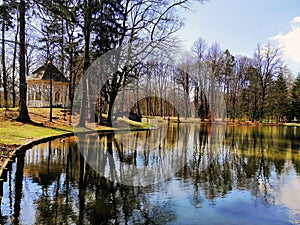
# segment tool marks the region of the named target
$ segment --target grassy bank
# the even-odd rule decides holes
[[[15,119],[18,115],[18,109],[11,109],[7,111],[3,109],[0,109],[0,146],[18,145],[22,145],[27,143],[33,140],[40,139],[46,137],[58,135],[75,131],[70,123],[69,115],[64,116],[60,109],[56,108],[53,109],[53,121],[49,122],[49,108],[29,108],[30,119],[34,122],[30,124],[26,124],[16,121]],[[130,130],[135,129],[147,129],[152,127],[147,124],[140,123],[128,120],[121,117],[113,128],[104,126],[97,126],[96,129],[100,131],[102,130],[106,131],[110,131],[116,129],[126,129]]]
[[[34,122],[31,124],[26,124],[19,122],[15,121],[15,119],[18,115],[17,109],[11,109],[7,111],[0,109],[0,145],[4,146],[15,145],[22,145],[27,143],[33,140],[60,134],[71,132],[73,131],[73,127],[69,123],[68,118],[64,119],[63,113],[61,113],[60,109],[53,109],[53,122],[49,122],[49,109],[41,108],[29,109],[30,118]]]
[[[0,171],[4,163],[18,147],[22,146],[37,140],[50,137],[71,133],[74,131],[73,127],[70,123],[70,119],[69,115],[64,115],[61,109],[53,108],[53,121],[49,123],[49,108],[28,108],[30,117],[33,122],[34,123],[26,124],[18,122],[14,119],[18,116],[18,109],[14,109],[6,110],[0,107]],[[95,128],[99,131],[111,131],[116,129],[127,130],[139,130],[150,129],[155,126],[148,123],[156,123],[167,122],[169,118],[158,117],[148,118],[143,119],[143,123],[134,122],[124,118],[119,118],[114,127],[98,126]],[[226,121],[227,125],[238,126],[252,126],[263,125],[261,124],[247,121],[245,122],[236,121],[234,122]],[[180,118],[180,123],[208,123],[206,122],[202,122],[198,119],[191,118],[187,119]],[[300,126],[300,123],[286,123],[285,126]],[[178,122],[178,117],[170,118],[169,122]]]
[[[60,109],[53,109],[53,122],[49,122],[49,109],[41,108],[29,109],[30,118],[34,122],[30,124],[26,124],[16,121],[15,119],[18,115],[18,109],[14,109],[6,110],[2,108],[0,110],[0,171],[2,171],[2,167],[5,165],[7,160],[8,160],[18,147],[32,142],[36,140],[59,135],[70,133],[73,131],[73,127],[69,125],[69,121],[64,119],[64,116]]]
[[[2,168],[5,163],[15,151],[19,146],[25,145],[34,141],[50,137],[55,136],[71,133],[74,131],[73,127],[70,123],[70,119],[69,115],[65,116],[61,110],[62,109],[54,108],[53,111],[53,121],[49,123],[49,108],[28,108],[30,117],[33,123],[27,124],[22,123],[15,120],[18,115],[18,109],[14,109],[6,110],[0,107],[0,171],[2,171],[1,167]],[[115,129],[130,130],[148,129],[152,127],[146,124],[139,123],[125,119],[120,119],[114,128],[102,126],[97,126],[96,130],[103,131],[111,131]],[[81,129],[83,131],[85,130]]]

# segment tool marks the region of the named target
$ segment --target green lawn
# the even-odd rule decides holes
[[[74,131],[72,127],[67,127],[53,128],[44,126],[40,126],[28,124],[16,125],[17,124],[10,122],[12,121],[8,121],[4,122],[1,122],[0,133],[0,144],[8,145],[15,144],[21,145],[27,143],[31,140],[47,137],[61,134]]]
[[[49,122],[49,108],[28,108],[31,120],[35,123],[29,124],[24,124],[13,120],[17,117],[18,113],[17,109],[11,109],[5,112],[4,108],[0,108],[0,145],[22,145],[34,140],[49,137],[63,134],[73,132],[74,130],[73,126],[69,124],[69,118],[64,118],[63,114],[60,109],[53,109],[53,122]],[[118,125],[114,127],[97,126],[97,131],[110,131],[118,129],[127,130],[132,130],[147,129],[155,127],[148,124],[135,122],[122,118],[118,118]],[[76,132],[81,131],[88,131],[88,129],[81,128],[77,129],[76,127]]]

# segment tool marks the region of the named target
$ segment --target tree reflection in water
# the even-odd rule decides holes
[[[277,216],[284,220],[296,221],[300,215],[300,207],[289,207],[290,202],[284,200],[282,191],[288,183],[286,178],[293,176],[299,181],[300,171],[300,159],[299,148],[300,128],[284,127],[232,127],[200,125],[183,125],[175,124],[159,130],[127,133],[87,135],[82,136],[85,146],[78,146],[74,137],[67,138],[63,143],[57,140],[36,146],[24,153],[18,154],[16,162],[8,173],[8,181],[4,183],[4,195],[2,201],[2,224],[137,224],[159,224],[187,222],[191,218],[183,216],[184,209],[215,210],[214,214],[218,212],[218,221],[225,220],[229,209],[221,212],[216,210],[220,199],[232,199],[232,193],[250,193],[255,204],[260,208],[278,207],[282,209],[283,202],[290,211]],[[153,167],[155,181],[165,178],[164,182],[154,182],[146,186],[137,186],[134,179],[125,179],[137,174],[142,167]],[[194,217],[200,224],[205,222],[200,210]],[[181,198],[177,193],[187,193],[188,204]],[[173,165],[183,165],[179,170],[174,171]],[[116,182],[125,180],[127,185]],[[257,222],[254,214],[252,221]],[[275,218],[278,210],[273,213]],[[165,168],[169,171],[163,174]],[[241,213],[248,214],[246,210]],[[83,147],[80,152],[78,147]]]

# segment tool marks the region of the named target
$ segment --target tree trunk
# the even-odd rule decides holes
[[[82,84],[82,98],[80,112],[80,117],[79,126],[84,127],[86,126],[85,119],[86,115],[87,101],[87,79],[85,73],[88,68],[90,64],[90,60],[89,51],[90,43],[91,23],[91,16],[87,1],[84,1],[85,9],[84,8],[85,14],[85,20],[83,29],[84,37],[84,63],[83,67]]]
[[[70,106],[71,112],[70,110],[69,124],[71,124],[72,120],[71,122],[72,115],[74,96],[75,85],[76,79],[76,75],[73,71],[73,49],[71,49],[69,63],[69,67],[68,65],[70,75],[69,76],[69,94]]]
[[[136,99],[137,113],[139,115],[141,115],[140,110],[139,95],[139,78],[137,78],[136,93]]]
[[[5,59],[5,26],[5,20],[6,19],[2,18],[2,68],[3,82],[4,100],[4,106],[7,111],[8,107],[8,94],[7,79],[7,75]],[[5,1],[3,1],[4,6],[5,5]]]
[[[82,97],[80,111],[80,117],[79,126],[84,127],[86,126],[85,122],[86,112],[86,108],[87,104],[86,106],[87,96],[87,83],[85,75],[83,75],[82,78]]]
[[[93,96],[93,82],[91,77],[89,77],[87,78],[88,88],[88,95],[89,115],[90,113],[89,118],[89,122],[95,122],[95,98]]]
[[[25,70],[26,72],[25,57],[26,46],[25,41],[25,10],[26,12],[25,4],[25,0],[20,0],[19,12],[20,30],[19,37],[20,35],[20,45],[19,62],[20,66],[19,67],[19,83],[20,81],[19,89],[20,97],[19,112],[19,116],[17,117],[17,121],[24,122],[30,122],[30,118],[28,113],[27,104],[27,88]]]
[[[52,122],[53,112],[52,114],[53,110],[53,91],[52,76],[53,76],[52,71],[53,70],[52,65],[52,58],[50,61],[50,65],[47,66],[50,66],[50,97],[49,104],[50,108],[49,117],[49,121]]]
[[[266,87],[263,87],[262,92],[261,101],[260,116],[259,116],[260,118],[259,119],[261,123],[263,121],[264,113],[264,107],[266,96]]]
[[[17,30],[15,36],[14,48],[13,57],[12,74],[12,106],[13,108],[16,107],[16,96],[15,79],[15,75],[16,63],[17,47],[17,40],[19,32],[19,24],[17,24]]]
[[[185,88],[184,86],[185,91],[184,89],[185,93],[185,106],[186,104],[185,119],[186,119],[190,117],[190,110],[189,95],[189,77],[188,73],[185,73],[185,78],[184,76],[185,82],[184,80]]]
[[[102,110],[103,104],[102,95],[100,94],[98,95],[99,103],[99,110],[98,114],[99,112],[98,117],[98,124],[100,124],[101,126],[102,122]]]
[[[117,96],[117,92],[113,91],[115,92],[111,91],[113,92],[110,94],[109,104],[108,113],[108,118],[107,116],[108,121],[108,125],[111,126],[112,126],[112,118],[113,106]]]
[[[195,106],[194,113],[195,113],[194,118],[198,118],[200,116],[199,111],[199,106],[200,108],[199,103],[199,88],[198,84],[196,84],[194,96],[194,108]]]

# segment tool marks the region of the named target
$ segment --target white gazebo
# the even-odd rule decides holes
[[[27,101],[28,107],[50,107],[50,77],[52,77],[52,105],[55,107],[64,107],[64,108],[69,106],[69,101],[68,94],[69,82],[63,74],[52,64],[48,63],[40,67],[31,74],[31,75],[27,77]]]

